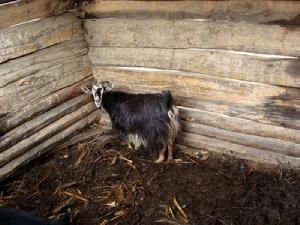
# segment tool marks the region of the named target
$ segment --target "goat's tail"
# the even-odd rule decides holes
[[[162,93],[166,101],[166,105],[168,110],[172,109],[173,105],[175,104],[175,100],[172,95],[171,92],[172,91],[166,90],[168,91],[163,91]]]

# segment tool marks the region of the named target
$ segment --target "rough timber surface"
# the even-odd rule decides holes
[[[140,152],[133,152],[116,142],[111,142],[104,147],[101,136],[61,150],[54,155],[35,162],[23,170],[24,172],[17,177],[0,184],[0,201],[2,205],[12,206],[31,211],[37,214],[45,216],[55,216],[65,211],[66,206],[71,208],[71,215],[74,225],[93,225],[106,224],[117,225],[140,224],[148,225],[153,224],[171,224],[210,225],[214,224],[249,225],[283,224],[290,225],[297,224],[299,220],[300,177],[299,172],[286,170],[279,167],[275,169],[263,170],[256,164],[223,156],[210,154],[204,151],[199,154],[199,158],[191,158],[178,153],[176,157],[177,161],[157,164],[152,162]]]

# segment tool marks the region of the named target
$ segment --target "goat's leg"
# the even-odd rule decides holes
[[[168,147],[168,154],[167,161],[169,161],[173,159],[173,144],[169,144]]]
[[[166,148],[166,146],[162,146],[164,147],[160,150],[158,159],[154,161],[157,163],[163,162],[165,158]]]

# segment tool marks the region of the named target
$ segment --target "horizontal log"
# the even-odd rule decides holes
[[[299,18],[297,21],[300,10],[300,3],[296,1],[281,1],[277,2],[271,1],[192,1],[108,1],[96,0],[91,2],[85,1],[80,8],[83,18],[110,18],[114,17],[123,18],[159,18],[195,19],[225,20],[234,21],[245,21],[257,23],[269,23],[300,24]]]
[[[92,81],[92,76],[86,79],[75,84],[53,93],[40,99],[37,101],[23,107],[14,113],[9,114],[1,118],[0,119],[0,135],[1,135],[9,131],[23,123],[30,120],[36,116],[45,112],[50,109],[55,107],[61,103],[67,101],[72,98],[77,96],[82,93],[81,88],[82,85],[86,86],[90,86]]]
[[[193,109],[184,107],[179,107],[180,115],[181,119],[186,121],[190,121],[196,123],[200,123],[205,125],[227,130],[244,134],[254,135],[264,137],[282,140],[293,142],[300,144],[300,132],[299,130],[284,128],[286,127],[275,126],[267,124],[261,123],[251,120],[234,117],[229,116],[219,113],[210,112],[202,110]]]
[[[49,47],[33,53],[10,61],[0,64],[0,88],[4,87],[11,83],[19,81],[26,77],[30,76],[40,71],[42,71],[58,65],[64,62],[68,62],[73,59],[86,55],[88,51],[87,45],[85,41],[81,38],[75,39]]]
[[[250,119],[257,121],[294,128],[300,129],[300,113],[299,115],[300,104],[299,99],[300,89],[294,88],[288,88],[258,83],[240,81],[214,77],[206,75],[169,71],[148,71],[134,70],[122,68],[104,67],[93,67],[94,75],[98,81],[103,80],[108,80],[115,81],[115,86],[139,92],[159,92],[166,89],[171,90],[173,94],[177,96],[193,98],[208,101],[217,101],[222,102],[227,106],[228,110],[234,111],[233,105],[237,105],[237,108],[247,109]],[[186,106],[194,109],[195,107]]]
[[[0,137],[0,152],[1,152],[15,144],[21,140],[26,138],[30,136],[44,127],[45,127],[51,123],[64,116],[73,112],[84,105],[91,101],[91,96],[81,95],[63,103],[55,108],[52,109],[17,127],[9,132]]]
[[[267,25],[233,22],[222,22],[194,20],[176,20],[154,19],[110,19],[91,19],[85,20],[86,31],[86,38],[90,46],[109,47],[127,47],[162,48],[205,48],[220,49],[252,52],[293,56],[300,56],[300,27],[285,27],[277,25]]]
[[[42,129],[35,133],[31,136],[19,142],[11,147],[0,153],[0,166],[5,164],[19,156],[27,151],[31,148],[43,142],[72,124],[89,114],[95,110],[95,106],[93,102],[91,102],[80,108],[74,112],[63,117],[59,119]]]
[[[0,168],[0,181],[1,181],[13,174],[16,170],[26,164],[44,154],[60,144],[68,138],[72,136],[75,132],[79,131],[85,127],[90,125],[99,119],[99,112],[95,111],[81,119],[65,129],[36,146],[32,148],[18,157],[12,160]]]
[[[59,0],[30,0],[32,1],[24,0],[18,1],[3,5],[0,5],[0,29],[13,25],[36,19],[38,19],[63,13],[70,9],[72,5],[72,1],[70,0],[63,1]]]
[[[295,157],[300,157],[300,145],[292,142],[284,141],[273,138],[269,138],[252,135],[247,134],[243,134],[209,126],[205,125],[186,121],[182,121],[182,129],[184,132],[191,133],[214,138],[225,141],[255,148],[262,149],[272,152],[281,153],[279,154]]]
[[[73,14],[69,13],[61,16],[48,18],[23,24],[22,26],[18,26],[7,28],[0,30],[0,63],[8,60],[14,58],[22,56],[39,50],[80,36],[82,35],[82,31],[80,21]]]
[[[99,66],[143,67],[171,70],[176,70],[200,73],[226,78],[257,82],[292,87],[300,87],[300,62],[299,58],[295,59],[288,58],[268,57],[269,58],[243,54],[239,54],[231,52],[211,50],[204,49],[200,50],[190,49],[168,49],[146,48],[126,48],[104,47],[91,47],[89,53],[89,57],[94,65]]]
[[[2,88],[0,94],[0,111],[7,113],[13,112],[25,106],[61,89],[74,84],[89,77],[92,73],[92,70],[90,62],[87,56],[83,56],[68,61],[64,61],[57,65],[45,70],[38,71],[30,76],[24,78],[15,82],[9,84]]]
[[[227,154],[239,158],[253,161],[264,164],[275,165],[279,165],[285,167],[290,167],[300,169],[300,158],[296,157],[286,156],[278,153],[272,152],[266,150],[240,145],[217,139],[200,135],[189,133],[183,132],[178,139],[178,143],[187,146],[194,148],[201,149],[222,154]]]

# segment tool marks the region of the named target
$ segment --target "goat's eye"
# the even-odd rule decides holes
[[[96,94],[100,96],[101,92],[102,89],[97,89]]]

